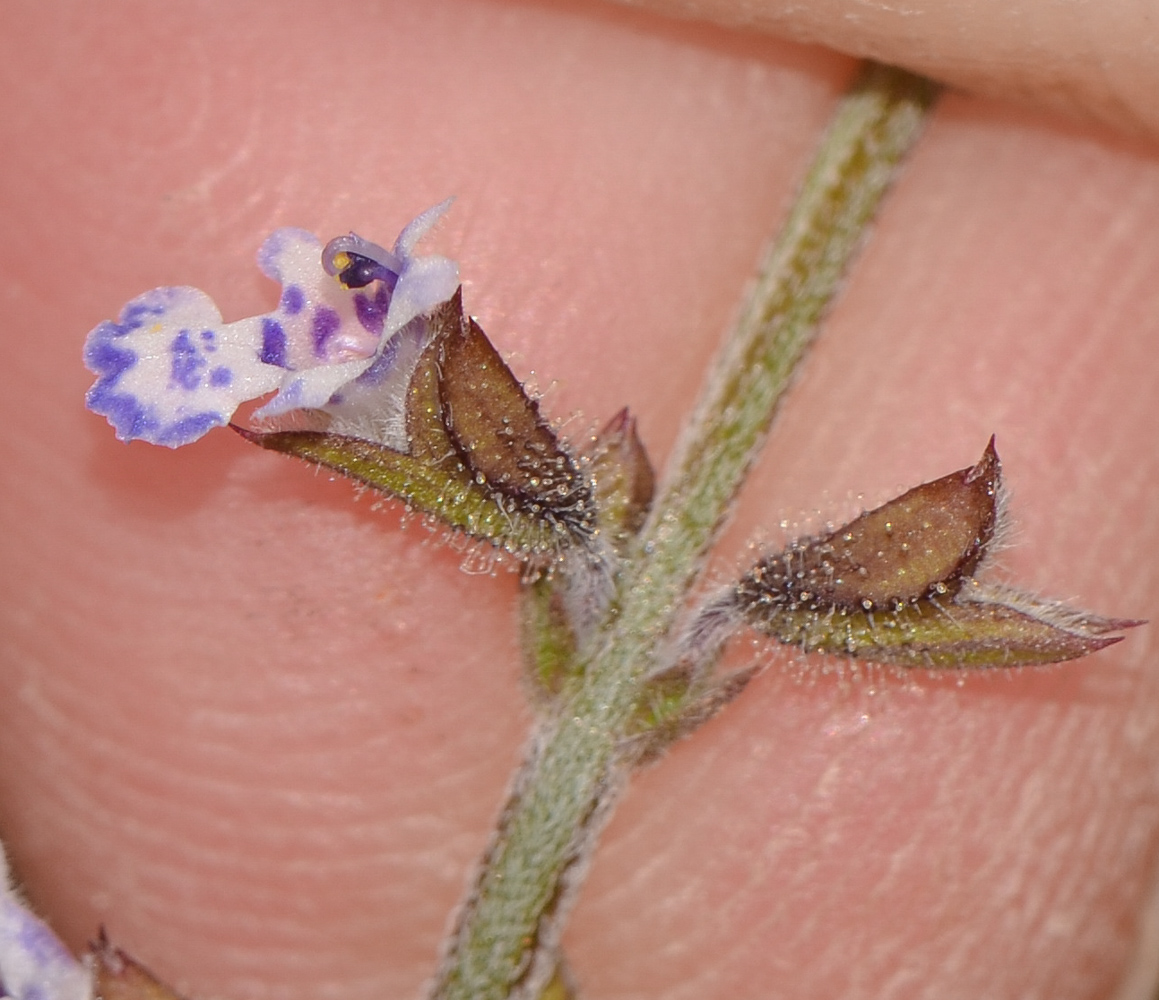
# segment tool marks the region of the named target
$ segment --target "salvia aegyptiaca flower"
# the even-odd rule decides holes
[[[260,419],[302,409],[321,409],[356,426],[361,424],[364,398],[416,356],[423,337],[422,316],[451,297],[458,285],[458,266],[444,257],[415,255],[415,244],[449,207],[450,199],[424,212],[404,228],[391,252],[351,234],[324,245],[303,229],[281,228],[268,237],[257,256],[260,269],[283,286],[277,307],[270,313],[225,324],[210,296],[192,287],[163,287],[147,292],[125,305],[117,322],[105,321],[89,333],[84,350],[85,365],[99,377],[86,396],[88,408],[106,417],[122,440],[138,439],[171,447],[189,444],[213,428],[227,424],[240,403],[277,392],[254,416]],[[379,418],[377,431],[388,436],[392,428],[389,416]]]

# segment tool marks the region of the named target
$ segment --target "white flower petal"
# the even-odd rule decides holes
[[[392,296],[385,326],[384,335],[389,338],[416,317],[425,314],[452,297],[459,285],[458,263],[440,256],[428,256],[417,258],[412,258],[401,276]]]
[[[422,213],[408,224],[401,232],[394,245],[393,252],[400,257],[406,258],[411,256],[414,246],[450,207],[454,200],[453,195]]]
[[[284,377],[278,394],[254,413],[255,419],[264,419],[281,415],[296,409],[323,408],[339,389],[359,376],[373,363],[374,358],[366,358],[339,364],[323,365],[297,372],[283,373]]]
[[[227,423],[239,404],[278,387],[283,372],[260,361],[261,321],[253,319],[225,325],[214,302],[197,288],[157,288],[127,304],[118,323],[103,323],[90,333],[85,350],[86,365],[100,377],[86,396],[89,408],[106,416],[122,440],[140,439],[173,448],[192,442],[214,427]]]

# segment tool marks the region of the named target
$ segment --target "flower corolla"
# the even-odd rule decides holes
[[[192,287],[160,287],[129,301],[116,322],[105,321],[89,333],[84,350],[85,365],[99,378],[86,395],[87,408],[108,418],[120,440],[138,439],[173,448],[189,443],[229,421],[239,404],[277,391],[254,415],[258,420],[302,409],[323,409],[355,423],[392,378],[397,383],[407,360],[417,359],[425,334],[424,316],[453,295],[459,283],[457,263],[441,256],[415,254],[415,244],[449,207],[451,198],[421,214],[404,228],[390,251],[352,234],[323,245],[314,235],[299,229],[281,228],[268,237],[257,255],[261,271],[282,284],[281,298],[273,312],[227,324],[208,295]]]
[[[0,997],[16,1000],[90,1000],[92,995],[91,974],[84,964],[73,957],[48,926],[27,908],[10,885],[5,858],[0,848]]]

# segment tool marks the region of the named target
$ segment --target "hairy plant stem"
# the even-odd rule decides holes
[[[436,1000],[535,1000],[555,972],[564,916],[583,876],[597,835],[632,765],[625,749],[645,680],[659,666],[686,596],[769,427],[773,414],[901,159],[914,142],[937,92],[931,83],[902,71],[870,64],[841,103],[777,241],[773,245],[682,440],[649,521],[619,570],[614,597],[603,621],[584,650],[582,678],[535,734],[469,898],[460,914],[430,996]]]

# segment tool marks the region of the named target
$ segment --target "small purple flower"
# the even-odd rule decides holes
[[[277,394],[254,414],[260,419],[299,409],[328,409],[338,416],[357,398],[359,420],[369,403],[366,383],[353,387],[363,374],[375,369],[374,385],[388,384],[382,362],[389,357],[417,358],[412,342],[426,330],[422,317],[454,294],[458,284],[458,265],[444,257],[415,255],[414,245],[450,206],[450,198],[411,221],[389,251],[352,234],[332,241],[324,248],[318,239],[304,230],[285,228],[270,234],[257,255],[261,271],[284,286],[277,308],[268,314],[225,324],[214,302],[200,290],[187,287],[157,288],[127,303],[117,322],[105,321],[89,333],[84,350],[85,365],[99,377],[86,396],[87,408],[107,417],[121,440],[140,439],[172,448],[193,442],[212,428],[226,424],[241,403],[277,390]],[[409,334],[407,348],[389,347],[406,330]]]
[[[4,858],[0,851],[0,988],[0,997],[16,1000],[91,1000],[92,990],[90,970],[70,953],[48,927],[25,906],[11,887]]]

